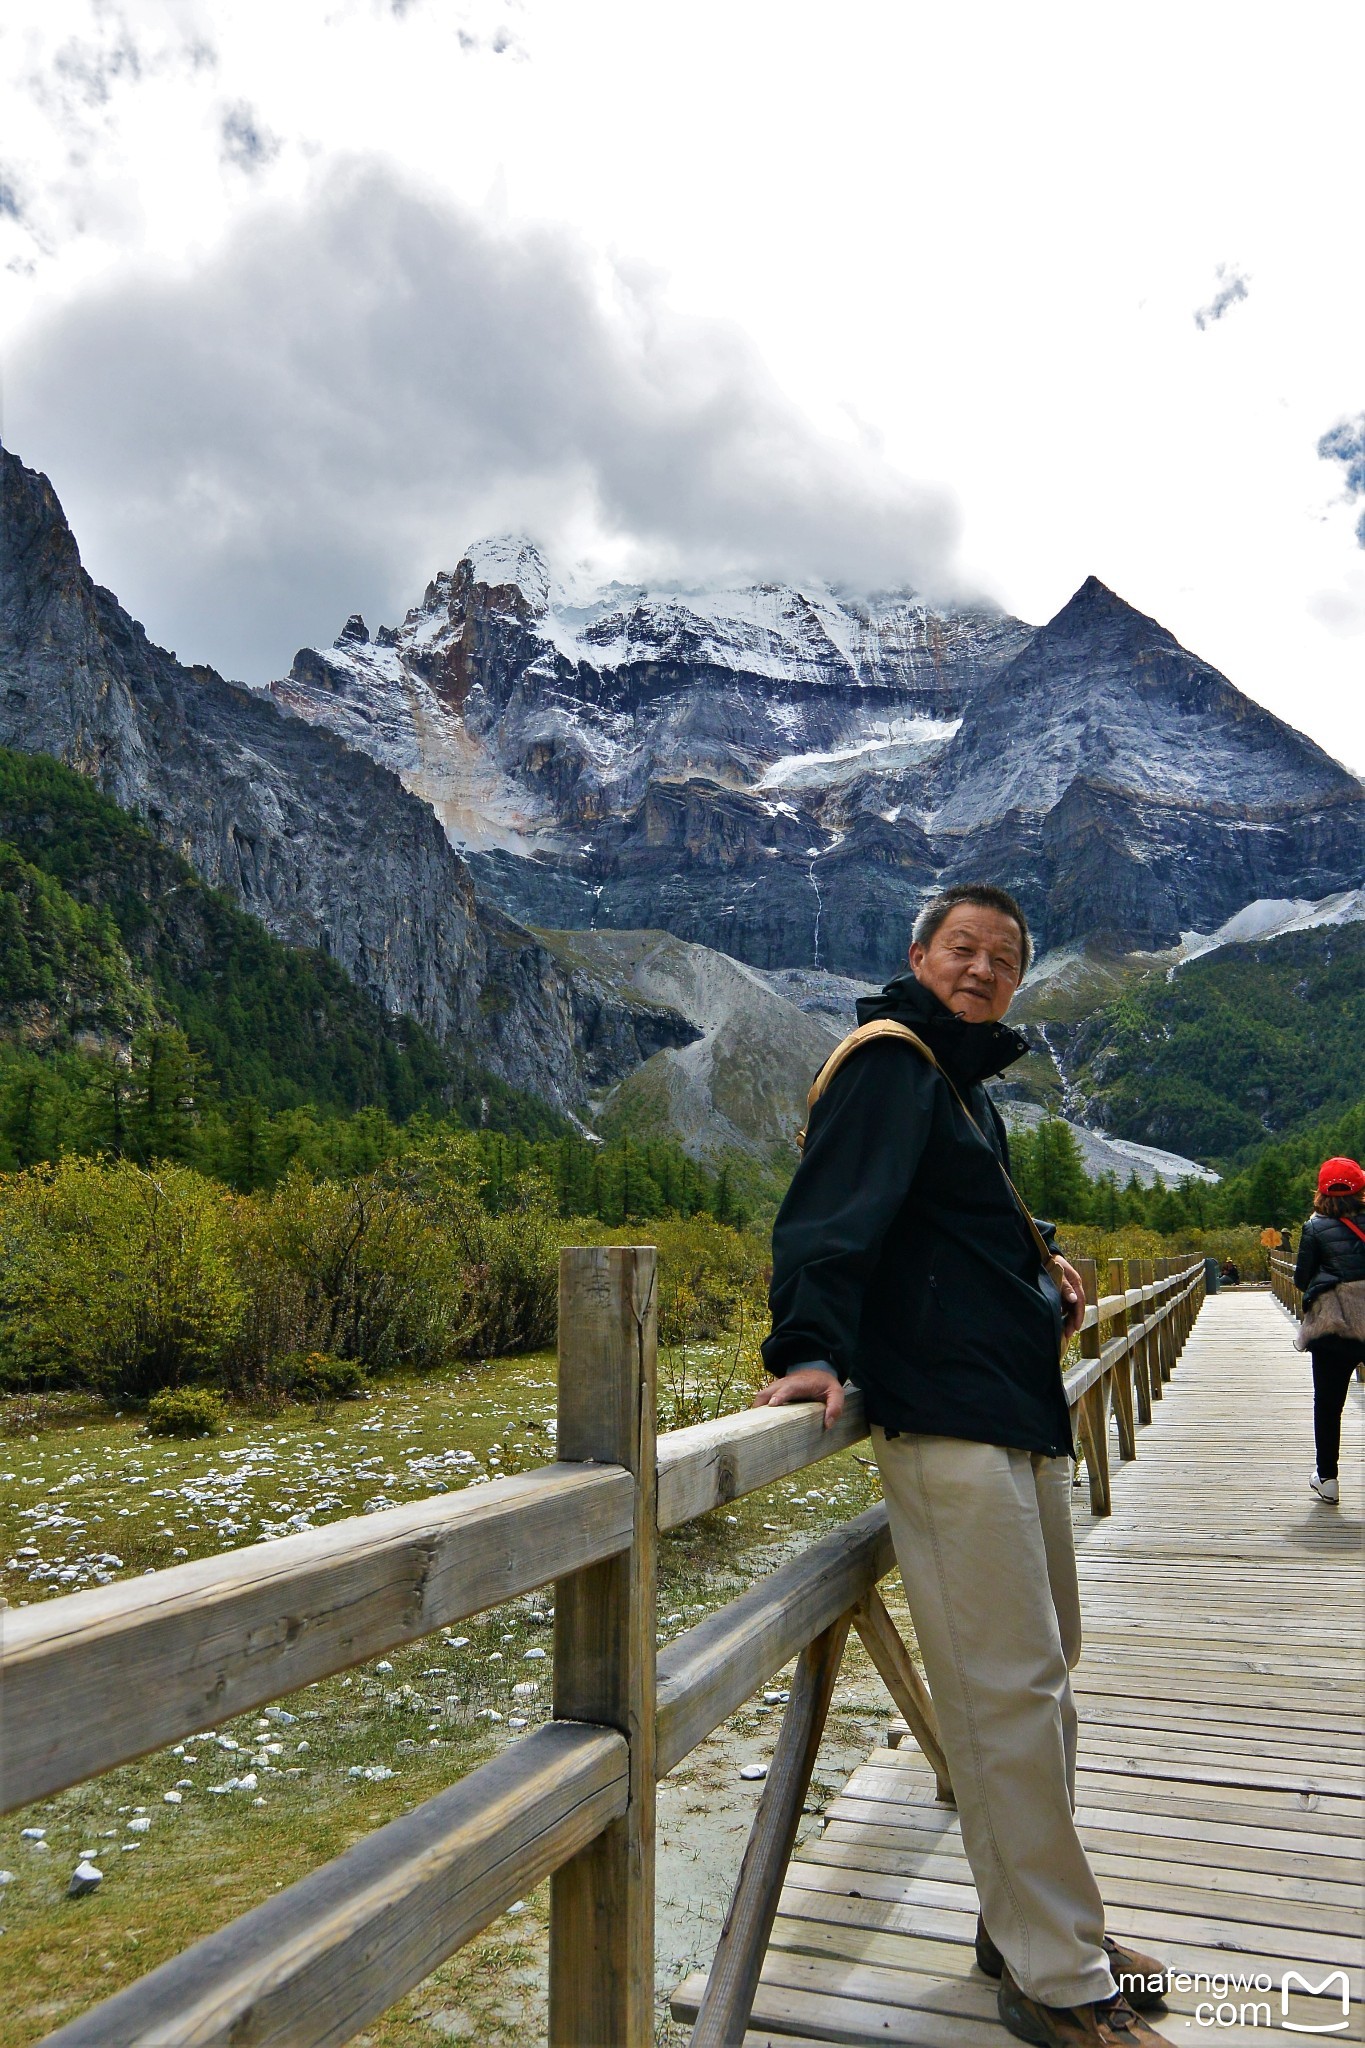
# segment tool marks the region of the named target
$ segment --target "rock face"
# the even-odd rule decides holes
[[[85,774],[286,942],[323,948],[391,1012],[410,1014],[509,1081],[567,1108],[666,1044],[686,1044],[696,1032],[675,1014],[638,1004],[610,1006],[595,989],[580,997],[557,957],[495,905],[479,903],[472,876],[428,806],[407,792],[391,770],[321,726],[288,716],[274,702],[155,647],[109,592],[92,584],[49,481],[0,450],[0,745],[55,755]]]
[[[484,888],[512,914],[544,927],[663,928],[767,969],[814,965],[879,981],[899,966],[915,909],[941,881],[988,875],[1020,893],[1045,948],[1093,939],[1122,950],[1166,948],[1263,897],[1315,897],[1359,883],[1365,862],[1365,803],[1359,781],[1092,578],[1041,631],[984,609],[936,613],[905,594],[865,600],[777,587],[690,592],[562,590],[528,542],[484,542],[431,584],[401,625],[371,634],[355,616],[330,650],[304,650],[272,692],[279,704],[384,762],[433,807]]]
[[[938,614],[906,594],[862,601],[771,586],[671,594],[644,590],[562,591],[527,542],[486,542],[433,582],[400,627],[370,632],[353,617],[331,650],[304,650],[273,692],[279,703],[380,758],[432,804],[483,885],[512,913],[542,927],[660,927],[762,966],[819,965],[881,971],[888,906],[903,924],[935,873],[923,829],[907,807],[876,796],[888,776],[920,791],[975,691],[1029,640],[1028,627],[987,610]]]
[[[552,941],[579,977],[613,994],[665,1007],[684,1016],[699,1034],[686,1048],[665,1047],[621,1080],[592,1106],[600,1129],[647,1137],[668,1128],[694,1157],[715,1159],[730,1151],[790,1159],[795,1134],[805,1120],[806,1095],[812,1079],[836,1043],[856,1021],[852,1003],[864,987],[818,974],[819,994],[810,1001],[796,976],[768,975],[726,956],[658,931],[629,932],[558,933]]]

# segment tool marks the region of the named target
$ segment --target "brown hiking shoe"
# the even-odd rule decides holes
[[[1103,1943],[1117,1987],[1129,2005],[1137,2012],[1166,2010],[1165,1992],[1169,1987],[1169,1971],[1158,1960],[1106,1936]],[[1005,1967],[1003,1956],[987,1931],[983,1918],[979,1914],[975,1940],[977,1966],[988,1976],[999,1980]]]
[[[1168,2044],[1131,2006],[1121,1994],[1108,2000],[1066,2008],[1050,2007],[1021,1992],[1006,1966],[1002,1971],[996,2006],[1002,2023],[1015,2037],[1043,2048],[1168,2048]]]

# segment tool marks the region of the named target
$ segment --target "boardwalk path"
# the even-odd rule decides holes
[[[1268,1293],[1231,1293],[1207,1302],[1133,1464],[1115,1468],[1113,1517],[1092,1520],[1084,1487],[1074,1497],[1087,1641],[1077,1676],[1082,1721],[1078,1818],[1116,1930],[1186,1972],[1264,1971],[1274,1989],[1231,1991],[1234,2004],[1262,2001],[1280,2026],[1282,1972],[1296,1967],[1314,1984],[1340,1965],[1352,1972],[1348,2029],[1318,2038],[1361,2040],[1362,1384],[1352,1382],[1344,1428],[1341,1509],[1323,1507],[1306,1488],[1313,1457],[1309,1365],[1292,1351],[1290,1321]],[[933,1779],[912,1746],[874,1750],[792,1863],[747,2042],[923,2043],[923,2048],[997,2048],[1009,2038],[994,2017],[994,1990],[973,1965],[975,1899],[953,1811],[934,1802]],[[1206,1987],[1175,1994],[1159,2028],[1175,2042],[1265,2042],[1264,2011],[1228,2026],[1199,2023]],[[1342,2017],[1339,2002],[1295,1997],[1288,2017],[1316,2028]],[[701,1979],[680,1988],[678,2015],[694,2010]]]

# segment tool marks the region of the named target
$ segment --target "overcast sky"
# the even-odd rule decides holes
[[[1365,30],[1360,6],[970,4],[791,0],[291,0],[287,7],[202,0],[7,0],[0,21],[0,337],[6,443],[53,478],[92,572],[180,656],[261,681],[356,610],[392,620],[481,532],[527,530],[567,569],[680,578],[736,572],[985,595],[1040,622],[1092,571],[1354,767],[1365,770],[1365,271],[1360,259],[1358,94]]]

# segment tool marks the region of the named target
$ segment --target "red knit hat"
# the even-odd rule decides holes
[[[1320,1195],[1341,1194],[1351,1194],[1358,1195],[1365,1191],[1365,1172],[1356,1161],[1343,1157],[1334,1157],[1323,1162],[1318,1173],[1317,1191]]]

